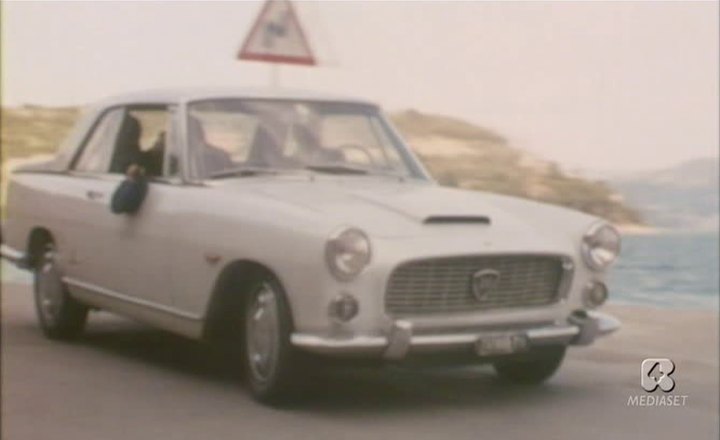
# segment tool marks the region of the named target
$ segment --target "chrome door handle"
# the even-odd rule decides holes
[[[104,194],[99,191],[89,190],[87,191],[86,192],[86,197],[91,200],[99,200],[99,199],[103,198]]]

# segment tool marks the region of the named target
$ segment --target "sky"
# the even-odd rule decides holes
[[[719,129],[718,2],[346,2],[294,2],[320,66],[314,67],[281,66],[278,79],[283,87],[314,90],[375,100],[391,111],[409,108],[460,117],[503,133],[513,145],[560,164],[567,170],[590,170],[612,173],[668,167],[687,159],[718,155]],[[257,2],[67,2],[45,3],[5,1],[2,13],[2,104],[79,105],[117,93],[160,87],[269,85],[271,68],[265,63],[237,61],[236,53],[262,5]]]

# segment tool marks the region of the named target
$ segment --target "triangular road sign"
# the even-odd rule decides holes
[[[277,63],[284,63],[308,65],[315,65],[316,62],[296,14],[292,5],[289,0],[267,0],[245,40],[238,56],[242,60],[250,60]]]

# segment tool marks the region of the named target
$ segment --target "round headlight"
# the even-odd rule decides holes
[[[595,270],[603,270],[610,266],[619,256],[621,244],[621,240],[619,232],[612,225],[602,222],[592,225],[583,237],[582,250],[583,256],[586,263],[589,267]]]
[[[339,280],[344,281],[348,281],[354,278],[367,266],[370,261],[371,255],[371,246],[368,238],[361,230],[354,228],[350,228],[341,231],[331,236],[326,245],[326,262],[331,273]]]
[[[608,289],[606,285],[602,282],[598,281],[590,281],[585,287],[583,293],[583,302],[586,307],[591,308],[595,308],[605,303],[608,297]]]

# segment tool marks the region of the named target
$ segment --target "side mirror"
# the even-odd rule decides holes
[[[117,188],[113,194],[111,201],[111,211],[116,214],[133,214],[139,210],[146,196],[148,187],[147,181],[143,167],[134,164],[129,166],[126,174],[126,178]]]

